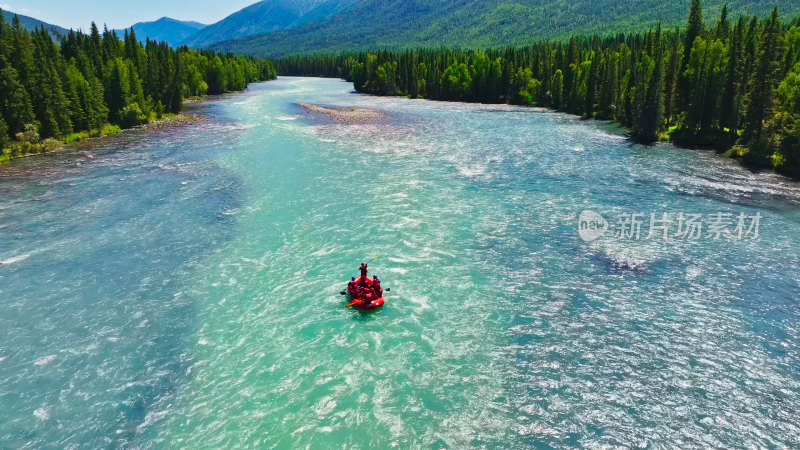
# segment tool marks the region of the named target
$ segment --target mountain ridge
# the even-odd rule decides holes
[[[29,16],[5,10],[1,10],[6,21],[6,22],[11,23],[15,15],[19,17],[21,26],[29,31],[33,31],[38,27],[44,25],[45,27],[54,39],[59,39],[69,33],[69,30],[59,26],[51,24]]]
[[[575,34],[604,34],[636,32],[652,28],[660,21],[664,27],[681,26],[685,23],[689,0],[493,0],[361,0],[349,8],[321,21],[299,25],[294,28],[216,42],[208,48],[263,57],[278,57],[294,54],[383,48],[390,49],[439,46],[477,48],[526,45],[541,39],[563,39]],[[800,13],[800,3],[793,0],[705,0],[704,13],[709,20],[717,16],[725,3],[729,5],[730,17],[738,17],[740,13],[764,16],[776,5],[783,15]]]
[[[177,46],[186,39],[207,27],[207,25],[198,22],[190,21],[183,21],[165,16],[154,21],[140,22],[132,25],[138,40],[143,41],[147,38],[157,41],[164,41],[173,47]],[[125,30],[115,30],[118,35],[124,34]]]
[[[234,38],[242,38],[261,33],[284,30],[316,20],[323,20],[331,15],[344,11],[357,0],[264,0],[248,6],[199,31],[181,42],[191,47],[204,47],[219,41]]]

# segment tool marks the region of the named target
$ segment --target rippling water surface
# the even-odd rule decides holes
[[[358,96],[346,82],[284,77],[199,107],[212,119],[157,135],[112,137],[88,150],[25,160],[0,169],[0,447],[219,447],[223,446],[405,448],[632,446],[637,447],[800,447],[800,188],[775,176],[750,173],[714,155],[667,146],[637,147],[602,124],[542,110]],[[577,235],[577,215],[586,208],[610,217],[626,212],[761,213],[760,239],[679,241],[602,239],[588,244]],[[367,315],[345,308],[339,292],[361,261],[380,252],[371,268],[391,289],[385,309]],[[387,123],[346,126],[306,115],[295,102],[376,108],[389,116]]]

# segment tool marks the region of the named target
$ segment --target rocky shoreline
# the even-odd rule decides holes
[[[195,113],[181,113],[176,115],[172,115],[143,125],[122,130],[117,133],[89,137],[73,142],[64,144],[52,150],[35,153],[30,153],[15,157],[5,162],[9,162],[20,159],[48,155],[71,149],[85,149],[90,148],[103,139],[122,134],[141,132],[146,134],[162,132],[171,129],[204,121],[208,119],[207,115]]]

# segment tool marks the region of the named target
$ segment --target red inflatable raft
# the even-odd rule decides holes
[[[376,298],[367,298],[375,295],[373,294],[368,296],[364,295],[359,295],[358,286],[361,286],[361,290],[371,291],[374,280],[370,277],[366,277],[366,282],[362,284],[360,276],[355,279],[355,289],[350,289],[348,286],[347,293],[347,297],[349,301],[348,305],[360,310],[374,310],[384,306],[384,300],[382,296]]]

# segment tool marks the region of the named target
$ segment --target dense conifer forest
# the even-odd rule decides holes
[[[379,95],[397,95],[438,100],[534,105],[552,108],[589,118],[617,121],[628,128],[633,138],[644,143],[668,139],[679,145],[714,148],[753,166],[769,167],[793,177],[800,176],[800,17],[782,21],[777,8],[767,17],[730,17],[726,8],[707,26],[700,0],[693,0],[685,29],[665,30],[658,26],[644,33],[597,36],[576,36],[566,41],[544,41],[524,48],[499,48],[482,51],[450,49],[432,49],[341,53],[336,55],[309,55],[283,58],[275,63],[279,74],[345,78],[353,83],[357,92]]]
[[[184,98],[242,90],[251,82],[274,79],[277,73],[271,61],[206,51],[196,51],[183,47],[176,50],[163,43],[148,40],[142,45],[132,29],[121,38],[106,29],[102,34],[93,23],[89,35],[71,30],[57,44],[43,26],[32,32],[27,32],[16,18],[9,25],[0,13],[0,138],[1,160],[50,149],[64,142],[144,124],[168,114],[180,113]]]
[[[314,21],[308,16],[293,27],[263,29],[263,35],[236,34],[260,22],[259,14],[244,14],[228,28],[235,33],[225,33],[200,44],[214,50],[274,58],[315,52],[368,51],[377,49],[394,50],[446,47],[453,48],[484,49],[502,46],[528,46],[544,40],[567,40],[573,35],[588,36],[614,34],[621,30],[626,33],[640,33],[655,28],[660,21],[665,30],[683,26],[687,8],[692,0],[357,0],[310,0],[316,3],[324,2],[318,9],[340,11],[324,19],[315,14]],[[800,3],[796,0],[704,0],[703,7],[707,17],[718,17],[724,6],[736,17],[741,14],[767,16],[775,5],[785,15],[800,14]],[[294,0],[263,0],[262,4],[291,4]]]

